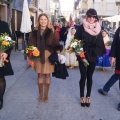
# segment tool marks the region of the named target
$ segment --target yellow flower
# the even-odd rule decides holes
[[[2,40],[2,45],[5,46],[7,46],[9,43],[8,42],[4,40],[3,42]]]

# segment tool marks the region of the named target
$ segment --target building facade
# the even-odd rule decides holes
[[[2,20],[7,22],[8,20],[8,9],[6,4],[0,2],[0,10],[1,20]]]
[[[60,16],[61,16],[61,8],[60,1],[58,0],[50,0],[50,10],[51,18],[51,22],[54,23],[54,21],[58,21]]]
[[[80,15],[79,16],[82,21],[81,16],[85,16],[86,11],[90,8],[94,8],[97,12],[100,19],[100,21],[101,25],[106,26],[109,22],[102,19],[105,17],[113,16],[119,14],[120,14],[120,0],[80,0],[80,4],[79,6],[80,12],[79,10]],[[118,26],[118,23],[114,23],[110,23],[113,28],[115,27],[115,24]],[[119,4],[116,4],[117,3]]]

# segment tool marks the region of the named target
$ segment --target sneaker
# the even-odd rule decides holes
[[[117,107],[118,111],[120,111],[120,102],[118,105],[118,109]]]
[[[108,94],[104,91],[102,90],[104,89],[98,89],[98,92],[102,95],[106,96]]]

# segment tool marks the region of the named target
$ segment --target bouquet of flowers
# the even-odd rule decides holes
[[[9,35],[7,33],[3,33],[5,34],[0,35],[0,52],[4,52],[5,51],[12,47],[15,43],[16,42],[12,40],[10,36],[9,38]]]
[[[34,67],[34,62],[35,60],[39,60],[40,58],[40,51],[36,48],[38,47],[32,46],[30,46],[26,48],[25,53],[25,55],[30,59],[27,60],[29,64],[33,69]]]
[[[15,44],[15,40],[14,42],[11,38],[12,37],[8,37],[10,36],[6,33],[4,33],[0,35],[0,54],[2,53],[9,49],[10,48]],[[4,66],[4,62],[7,62],[9,61],[7,60],[4,61],[2,57],[1,59],[1,55],[0,56],[0,67],[3,67]]]
[[[89,64],[86,58],[85,57],[85,53],[84,55],[85,51],[84,53],[83,48],[84,42],[80,40],[79,42],[78,40],[73,38],[70,43],[70,45],[69,45],[67,50],[70,52],[75,52],[77,56],[78,54],[86,67],[89,65]]]
[[[40,51],[36,48],[38,47],[30,46],[26,48],[25,53],[29,59],[34,61],[35,60],[39,60],[40,58]]]

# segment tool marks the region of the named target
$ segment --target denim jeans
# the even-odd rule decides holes
[[[117,80],[120,80],[120,75],[118,74],[116,74],[114,73],[104,86],[103,89],[103,91],[107,94],[110,89],[114,84]]]

